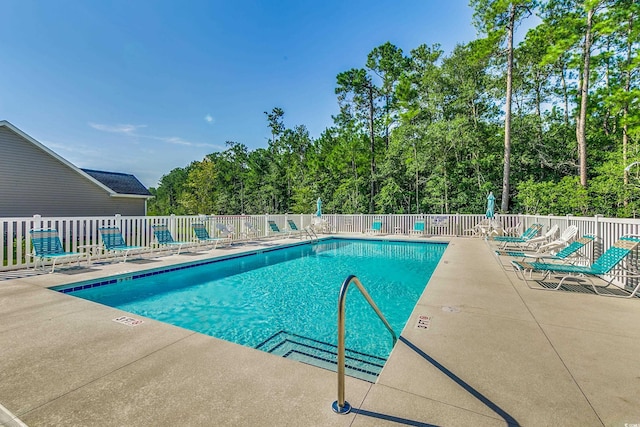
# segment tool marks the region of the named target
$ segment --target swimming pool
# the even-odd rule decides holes
[[[220,261],[212,260],[174,267],[172,271],[152,271],[94,282],[68,285],[54,289],[96,302],[226,340],[321,366],[330,362],[328,354],[337,341],[337,300],[340,287],[348,275],[356,274],[396,332],[400,334],[446,247],[440,243],[351,240],[334,238],[275,250],[262,250]],[[353,285],[347,297],[346,315],[347,321],[346,346],[352,351],[351,358],[356,370],[375,371],[375,366],[356,367],[360,362],[382,366],[391,349],[391,339],[388,332]]]

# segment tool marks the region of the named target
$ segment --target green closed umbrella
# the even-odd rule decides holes
[[[489,218],[494,218],[495,204],[495,197],[491,191],[487,197],[487,204],[486,217]]]

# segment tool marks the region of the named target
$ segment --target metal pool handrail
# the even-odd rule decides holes
[[[308,226],[304,228],[304,230],[311,241],[312,240],[318,240],[318,236],[317,235],[311,226]]]
[[[388,322],[357,277],[354,275],[349,275],[344,281],[340,290],[338,306],[338,349],[337,360],[338,390],[338,399],[332,405],[333,411],[339,414],[348,414],[351,410],[351,406],[345,399],[345,307],[347,290],[351,282],[355,283],[362,294],[391,334],[393,341],[392,348],[397,343],[397,336]]]

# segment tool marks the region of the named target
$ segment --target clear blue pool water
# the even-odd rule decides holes
[[[446,244],[404,242],[331,239],[323,241],[254,254],[134,279],[130,277],[121,278],[115,283],[69,292],[75,296],[253,348],[281,330],[331,344],[337,341],[337,300],[340,287],[347,276],[353,274],[359,278],[399,336],[445,249]],[[346,306],[346,346],[353,350],[386,358],[392,349],[389,334],[354,285],[349,288]]]

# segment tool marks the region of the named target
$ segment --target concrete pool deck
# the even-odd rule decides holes
[[[112,320],[128,313],[46,289],[52,286],[254,249],[253,245],[194,254],[106,264],[0,281],[0,426],[147,426],[151,425],[210,426],[389,426],[393,425],[488,426],[640,426],[640,301],[564,292],[535,291],[503,270],[483,240],[453,237],[376,384],[346,377],[346,398],[355,409],[348,415],[337,415],[330,410],[338,387],[335,373],[148,319],[138,326],[128,326]],[[415,328],[420,315],[429,317],[429,329]]]

